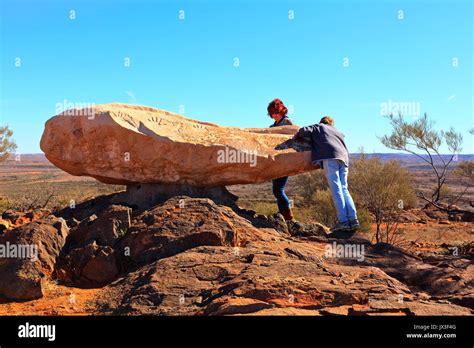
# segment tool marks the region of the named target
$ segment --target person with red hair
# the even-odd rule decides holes
[[[272,180],[272,190],[277,202],[279,213],[282,214],[291,232],[299,229],[302,227],[294,217],[292,208],[289,200],[286,194],[285,189],[288,182],[288,177],[283,177]],[[273,99],[268,105],[267,110],[268,114],[275,122],[269,127],[276,127],[289,125],[293,125],[293,122],[287,117],[288,109],[280,99]]]

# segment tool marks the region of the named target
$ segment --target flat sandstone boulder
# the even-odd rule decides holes
[[[310,152],[303,146],[290,140],[297,130],[298,126],[288,126],[272,128],[248,128],[226,127],[187,118],[180,115],[151,107],[113,103],[86,108],[69,110],[51,118],[46,122],[40,145],[48,160],[61,169],[73,175],[82,176],[90,176],[102,182],[112,184],[158,183],[165,184],[183,184],[202,187],[265,182],[275,178],[297,174],[315,169],[310,160]]]

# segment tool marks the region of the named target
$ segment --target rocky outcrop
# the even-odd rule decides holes
[[[38,220],[49,215],[51,213],[48,209],[43,209],[31,210],[25,213],[12,210],[13,209],[8,209],[2,213],[0,220],[0,232],[17,227],[21,226],[30,222]]]
[[[138,315],[218,315],[241,314],[299,314],[290,312],[286,313],[285,309],[305,310],[307,315],[471,315],[470,309],[445,302],[430,301],[418,298],[407,286],[375,267],[351,266],[338,265],[313,255],[311,261],[294,257],[290,254],[274,253],[258,248],[243,248],[239,253],[235,253],[224,247],[199,247],[192,250],[154,262],[104,288],[98,300],[99,314]]]
[[[416,274],[425,277],[427,268],[433,277],[460,273],[452,268],[446,273],[441,265],[433,265],[400,250],[383,244],[373,245],[361,235],[345,242],[327,238],[324,228],[307,237],[292,237],[285,231],[269,227],[256,228],[227,208],[219,206],[208,200],[185,198],[185,205],[179,208],[182,197],[177,197],[135,218],[136,230],[120,241],[120,245],[128,245],[138,252],[133,258],[141,264],[136,271],[128,272],[102,290],[97,300],[98,314],[140,315],[144,314],[163,315],[416,315],[471,315],[467,291],[459,291],[464,302],[450,302],[448,297],[441,294],[454,294],[456,286],[452,285],[451,291],[441,292],[435,282],[430,290],[428,281],[416,281]],[[177,248],[165,255],[159,253],[164,244],[173,244],[176,238],[186,238],[193,231],[198,235],[207,229],[201,218],[207,222],[210,230],[231,232],[233,242],[226,242],[221,234],[205,244],[196,243],[186,248]],[[335,246],[359,247],[362,253],[361,257],[341,257],[327,252]],[[467,272],[456,287],[473,289]],[[154,244],[159,246],[154,253],[144,252],[153,249]],[[145,255],[161,255],[158,259]],[[266,217],[261,223],[269,223]],[[129,239],[136,241],[130,245]],[[144,240],[146,247],[141,246]]]
[[[296,174],[315,169],[310,160],[310,153],[307,147],[291,140],[292,136],[297,130],[298,126],[288,126],[269,129],[248,129],[233,127],[226,127],[190,119],[177,114],[150,107],[121,104],[108,104],[91,107],[87,109],[69,110],[50,119],[46,123],[40,146],[49,160],[58,167],[73,175],[87,175],[105,183],[120,184],[140,184],[144,183],[181,184],[200,187],[263,182],[275,178]]]
[[[131,208],[116,205],[112,205],[102,212],[98,217],[94,214],[83,220],[76,226],[71,231],[57,265],[57,271],[59,279],[68,281],[77,286],[86,287],[98,287],[106,285],[116,278],[120,270],[114,247],[117,243],[127,232],[131,224]]]
[[[29,300],[42,297],[43,293],[45,277],[52,275],[56,264],[56,260],[60,253],[64,245],[69,229],[63,219],[50,216],[45,218],[23,225],[12,230],[6,231],[0,238],[0,296],[4,297],[11,300]]]
[[[116,257],[115,250],[109,246],[98,245],[94,240],[88,244],[84,246],[72,249],[68,254],[63,257],[58,264],[58,276],[60,280],[75,286],[87,288],[91,288],[104,286],[113,281],[119,275],[119,266]]]
[[[326,227],[317,223],[309,224],[297,237],[284,228],[278,215],[265,217],[246,210],[236,211],[206,198],[177,196],[151,207],[136,209],[118,203],[115,194],[79,204],[75,208],[59,212],[66,220],[50,216],[5,232],[4,236],[19,241],[45,241],[38,262],[11,263],[7,268],[0,264],[0,275],[10,284],[1,286],[3,296],[18,293],[25,299],[42,296],[42,282],[51,275],[57,275],[59,284],[87,288],[99,288],[93,301],[91,314],[104,315],[336,315],[472,315],[472,249],[464,251],[457,257],[446,256],[419,257],[405,250],[385,244],[373,244],[361,233],[346,241],[328,238]],[[72,224],[68,234],[63,221]]]
[[[216,205],[211,199],[179,196],[168,200],[163,204],[154,207],[130,219],[130,208],[124,206],[112,205],[97,216],[94,214],[84,219],[72,229],[57,266],[60,277],[76,286],[85,287],[101,287],[115,279],[120,272],[124,273],[135,267],[163,258],[169,257],[202,245],[235,247],[244,245],[260,233],[249,221],[239,216],[230,208]]]
[[[83,220],[72,230],[67,240],[72,244],[77,245],[86,244],[91,241],[95,240],[101,245],[109,246],[113,247],[119,239],[121,237],[126,234],[131,225],[131,209],[128,207],[117,205],[112,205],[101,213],[99,218],[94,214]]]
[[[192,199],[188,197],[178,196],[167,201],[162,205],[149,210],[135,218],[133,226],[127,234],[121,241],[119,248],[125,251],[129,251],[130,260],[136,263],[145,263],[171,256],[202,245],[236,247],[244,243],[240,235],[256,232],[255,228],[247,221],[236,215],[231,209],[218,206],[212,201],[208,199]]]

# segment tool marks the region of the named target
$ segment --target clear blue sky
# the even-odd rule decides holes
[[[383,103],[394,102],[404,103],[427,113],[441,129],[453,126],[462,131],[464,138],[463,153],[474,153],[473,138],[467,131],[473,126],[473,7],[471,0],[410,1],[261,1],[239,0],[217,1],[131,1],[1,0],[0,65],[0,124],[12,127],[21,154],[40,152],[39,143],[45,121],[56,113],[56,104],[64,101],[101,104],[113,101],[149,105],[177,112],[183,104],[186,116],[219,124],[247,127],[267,127],[271,122],[266,113],[266,106],[271,99],[278,97],[295,110],[291,117],[300,126],[316,123],[323,115],[333,115],[338,128],[344,132],[351,153],[363,146],[367,152],[389,152],[376,137],[389,132],[388,122],[382,115]],[[124,67],[125,57],[130,57],[130,67]],[[184,21],[179,18],[180,10],[184,10]],[[234,66],[235,58],[239,58],[240,66]],[[71,19],[71,10],[75,11],[75,19]],[[345,57],[350,65],[344,67]],[[295,12],[292,20],[289,11]]]

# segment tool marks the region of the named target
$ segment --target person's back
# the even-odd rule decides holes
[[[312,160],[313,164],[320,164],[322,160],[333,159],[340,159],[347,167],[349,164],[349,157],[347,148],[344,139],[344,134],[332,125],[321,123],[301,128],[297,134],[297,137],[311,141],[312,153]]]

